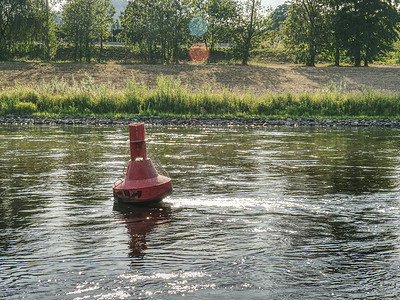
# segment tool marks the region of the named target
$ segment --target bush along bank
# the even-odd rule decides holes
[[[260,95],[245,91],[239,93],[226,89],[216,91],[208,87],[194,90],[182,85],[178,78],[160,76],[157,80],[157,86],[153,88],[137,83],[134,79],[128,80],[124,89],[116,90],[106,85],[95,85],[92,79],[88,78],[80,82],[68,82],[61,80],[44,83],[34,88],[17,87],[0,92],[0,115],[5,116],[9,115],[13,118],[32,116],[34,120],[54,117],[63,120],[67,116],[71,116],[78,120],[91,117],[102,118],[106,120],[138,118],[156,116],[166,120],[184,120],[190,117],[194,120],[204,118],[234,120],[248,119],[253,120],[265,119],[276,120],[279,124],[284,120],[289,121],[297,119],[305,120],[309,123],[323,123],[322,120],[330,119],[339,124],[339,120],[350,119],[371,120],[359,123],[374,124],[383,120],[400,118],[400,94],[385,94],[372,90],[368,90],[362,93],[347,93],[332,89],[322,90],[318,93],[290,94],[292,93],[279,94],[266,92]],[[354,125],[357,121],[351,121]]]

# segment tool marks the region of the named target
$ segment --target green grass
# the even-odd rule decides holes
[[[157,86],[153,88],[137,83],[134,78],[126,82],[125,89],[115,90],[109,85],[96,85],[92,78],[88,77],[80,82],[74,81],[70,83],[64,80],[57,80],[39,85],[35,89],[18,86],[12,89],[0,91],[0,114],[23,114],[43,116],[49,115],[54,116],[70,115],[75,116],[127,116],[140,115],[177,116],[272,117],[348,118],[395,118],[400,117],[400,94],[384,94],[370,89],[360,93],[343,92],[332,87],[323,89],[318,93],[307,93],[297,94],[285,93],[281,94],[268,92],[258,95],[244,91],[241,95],[228,89],[213,91],[209,88],[205,87],[195,90],[183,85],[177,78],[161,76],[157,79]]]

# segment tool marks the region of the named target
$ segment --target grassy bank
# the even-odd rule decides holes
[[[345,93],[333,88],[326,88],[317,93],[289,94],[291,93],[279,94],[266,92],[260,95],[245,91],[238,93],[228,89],[224,89],[216,91],[209,86],[194,90],[181,84],[179,79],[173,77],[159,76],[156,87],[152,88],[136,82],[134,78],[126,82],[126,88],[116,90],[109,85],[95,85],[90,76],[79,82],[69,82],[62,80],[56,80],[38,85],[35,89],[27,88],[20,86],[0,92],[0,114],[27,114],[57,116],[61,115],[82,116],[120,116],[143,115],[174,116],[196,116],[289,117],[334,118],[350,117],[359,118],[400,118],[400,94],[384,94],[370,90],[359,93]]]

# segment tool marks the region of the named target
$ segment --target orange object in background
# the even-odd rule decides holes
[[[116,182],[113,187],[114,199],[127,203],[133,203],[142,204],[158,202],[160,201],[172,193],[172,185],[171,178],[158,174],[158,173],[152,162],[147,156],[145,137],[145,132],[144,123],[129,124],[130,147],[131,159],[128,164],[125,176],[125,178]]]
[[[209,57],[209,50],[207,46],[203,43],[196,43],[191,47],[189,51],[189,55],[193,61],[200,64],[200,63],[204,63]]]

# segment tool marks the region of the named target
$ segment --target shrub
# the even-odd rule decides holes
[[[18,102],[14,107],[15,114],[16,113],[21,114],[32,114],[37,111],[37,109],[36,104],[35,104],[31,102]]]

